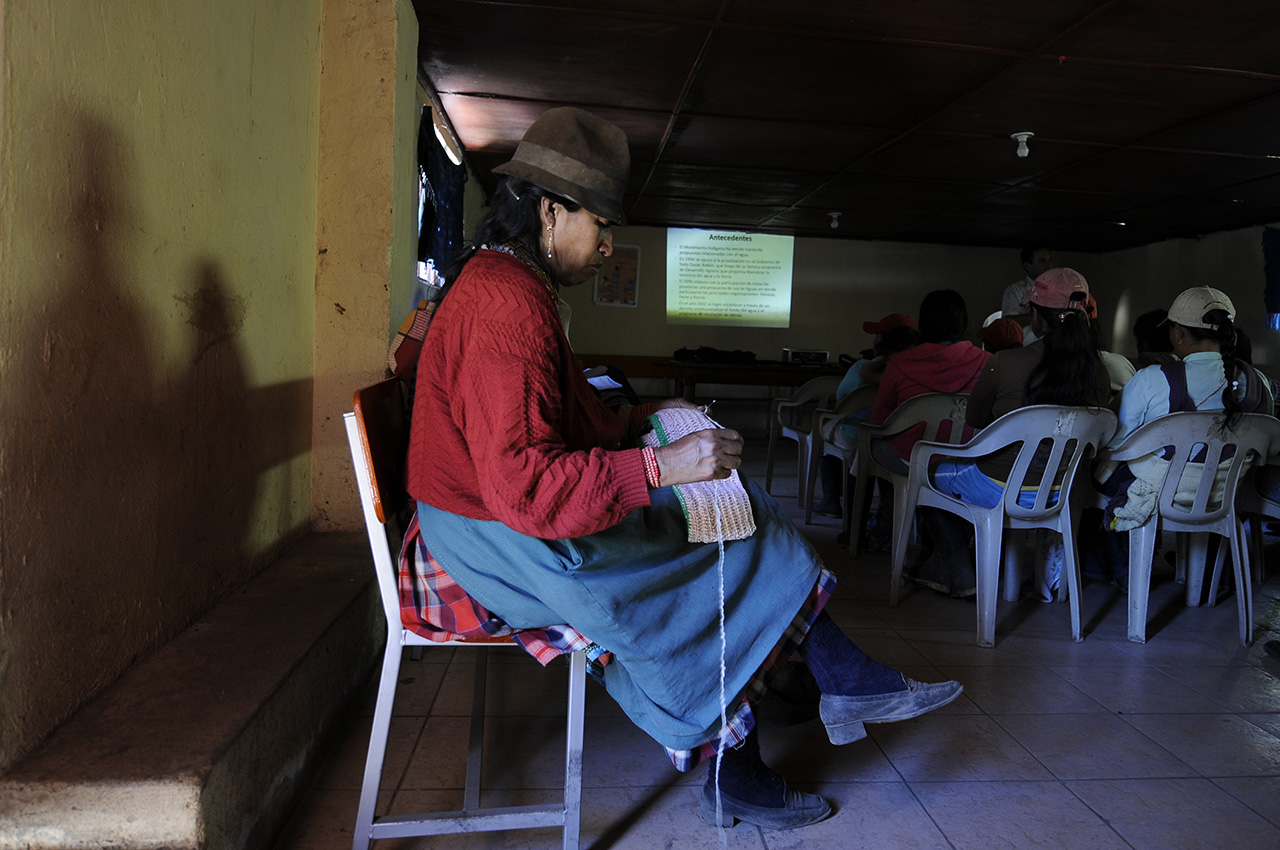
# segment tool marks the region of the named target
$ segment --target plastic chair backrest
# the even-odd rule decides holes
[[[1157,503],[1160,516],[1186,523],[1207,524],[1219,521],[1233,508],[1232,502],[1242,473],[1253,458],[1265,458],[1273,453],[1273,444],[1280,442],[1280,426],[1275,418],[1262,414],[1243,414],[1235,429],[1224,428],[1224,416],[1221,412],[1195,411],[1173,413],[1148,422],[1127,436],[1121,444],[1106,453],[1110,460],[1131,461],[1166,450],[1172,453]],[[1205,474],[1201,474],[1190,507],[1175,502],[1187,464],[1193,462],[1199,464],[1202,460]],[[1229,463],[1224,476],[1219,466],[1225,463]]]
[[[925,393],[907,399],[895,409],[880,423],[870,426],[874,437],[887,437],[900,433],[920,424],[924,424],[925,429],[921,439],[927,441],[936,441],[943,422],[950,422],[951,426],[946,443],[960,444],[969,397],[968,393]]]
[[[868,410],[876,401],[876,394],[880,388],[875,384],[865,384],[837,401],[835,407],[820,411],[819,428],[823,438],[831,442],[831,431],[836,428],[845,417],[850,416],[861,410]]]
[[[1108,409],[1036,405],[1018,409],[1002,416],[983,429],[980,435],[1008,445],[1021,441],[1022,445],[1012,469],[1004,494],[1004,509],[1007,516],[1021,520],[1036,520],[1061,512],[1065,499],[1060,495],[1054,499],[1054,483],[1069,485],[1074,480],[1082,460],[1095,454],[1114,434],[1117,423],[1116,415]],[[1018,501],[1028,474],[1036,469],[1043,470],[1032,506],[1023,506]],[[1048,456],[1043,459],[1043,466],[1036,462],[1038,452],[1046,442],[1050,443]]]
[[[788,398],[775,398],[773,404],[773,412],[778,424],[788,429],[802,430],[807,429],[811,416],[808,412],[791,412],[810,403],[816,403],[816,407],[823,407],[827,406],[838,388],[841,378],[837,376],[821,376],[810,380],[802,385]]]

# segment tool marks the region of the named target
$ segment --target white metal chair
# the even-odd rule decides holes
[[[1177,412],[1152,420],[1128,435],[1118,447],[1099,453],[1102,460],[1133,461],[1167,449],[1168,468],[1151,517],[1142,525],[1130,531],[1129,542],[1128,640],[1145,644],[1152,561],[1159,532],[1212,533],[1227,538],[1235,576],[1240,639],[1247,647],[1252,641],[1252,585],[1249,579],[1248,552],[1236,507],[1237,488],[1249,464],[1257,458],[1265,458],[1280,450],[1280,421],[1262,414],[1244,414],[1234,430],[1224,430],[1222,412]],[[1200,557],[1187,557],[1187,546],[1178,546],[1183,560],[1178,569],[1186,571],[1188,598],[1199,597],[1204,568],[1203,549],[1197,546]],[[1209,596],[1215,598],[1219,573],[1216,569]],[[1105,508],[1105,498],[1098,498],[1098,505]]]
[[[898,474],[884,467],[872,457],[871,440],[878,438],[888,438],[921,424],[925,425],[922,440],[935,441],[943,422],[951,422],[948,440],[952,444],[961,442],[969,394],[925,393],[906,400],[887,416],[883,422],[876,424],[864,423],[860,426],[853,499],[850,508],[850,552],[854,557],[858,556],[873,478],[881,478],[892,482],[895,497],[894,512],[894,541],[898,538],[897,530],[903,511],[903,502],[907,485],[907,476]]]
[[[512,647],[511,639],[432,641],[402,626],[397,586],[397,540],[388,535],[388,524],[408,500],[402,484],[407,434],[403,392],[398,379],[391,379],[356,392],[354,410],[344,417],[388,632],[352,846],[354,850],[366,850],[373,839],[563,826],[563,850],[577,850],[579,845],[586,660],[583,652],[571,653],[570,667],[564,801],[557,804],[482,808],[480,804],[480,773],[482,757],[487,652],[476,652],[475,682],[463,808],[456,811],[374,817],[402,653],[405,647]]]
[[[765,491],[771,493],[774,465],[779,437],[794,440],[798,443],[797,464],[797,503],[803,505],[804,491],[813,425],[812,410],[816,408],[829,408],[841,380],[841,376],[822,376],[810,380],[801,386],[788,398],[776,398],[772,401],[770,417],[770,430],[766,466]]]
[[[1083,459],[1089,458],[1113,435],[1117,416],[1107,409],[1038,405],[1021,408],[1001,416],[961,446],[938,442],[917,442],[913,448],[901,527],[895,522],[896,539],[893,548],[891,605],[896,605],[905,559],[907,530],[917,507],[935,507],[958,516],[974,524],[977,559],[977,641],[980,646],[994,646],[995,619],[1004,529],[1049,529],[1062,534],[1065,561],[1063,571],[1070,607],[1073,639],[1082,641],[1079,565],[1075,554],[1074,523],[1080,511],[1085,488],[1075,488],[1075,477]],[[1020,446],[1001,501],[990,509],[969,503],[935,489],[931,459],[976,459],[1014,445]],[[1019,504],[1019,496],[1033,491],[1026,481],[1029,471],[1043,471],[1030,506]]]
[[[849,480],[854,459],[857,453],[857,445],[846,442],[841,429],[841,423],[848,416],[863,410],[868,410],[874,401],[878,385],[868,384],[857,388],[830,409],[820,408],[814,411],[814,422],[811,430],[810,453],[807,465],[807,479],[805,493],[805,523],[811,523],[815,487],[822,456],[829,455],[840,458],[842,473],[841,502],[844,528],[848,531],[850,512]]]

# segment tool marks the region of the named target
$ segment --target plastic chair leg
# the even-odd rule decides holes
[[[1225,560],[1231,544],[1227,538],[1219,543],[1212,568],[1208,598],[1205,604],[1210,607],[1216,606],[1219,596],[1220,581]],[[1233,569],[1236,561],[1233,557]]]
[[[1158,525],[1154,517],[1144,525],[1130,531],[1129,550],[1128,639],[1133,642],[1146,643],[1146,628],[1153,554]]]
[[[915,506],[902,504],[906,500],[899,500],[894,509],[893,536],[891,550],[891,561],[892,565],[890,595],[890,606],[895,608],[898,604],[907,548],[910,525],[914,520]]]
[[[849,551],[851,556],[857,558],[861,545],[861,538],[867,512],[867,502],[870,486],[873,479],[870,473],[869,464],[865,464],[860,461],[858,465],[858,470],[855,476],[854,489],[851,503],[846,503],[846,510],[849,516]]]
[[[771,494],[771,490],[778,439],[778,425],[776,421],[771,421],[767,452],[765,482],[765,492]]]
[[[814,440],[801,434],[797,441],[797,505],[802,507],[806,506],[804,485],[807,480],[809,472],[809,456]]]
[[[993,512],[975,519],[975,546],[977,558],[977,645],[985,647],[994,647],[995,621],[1003,536],[1003,512]]]
[[[1243,536],[1243,531],[1237,523],[1230,539],[1235,567],[1237,605],[1239,621],[1239,629],[1242,646],[1252,646],[1253,638],[1253,623],[1252,619],[1253,601],[1253,592],[1248,559],[1248,553]]]
[[[1204,580],[1207,568],[1208,533],[1192,532],[1182,535],[1188,538],[1185,549],[1186,557],[1184,569],[1186,582],[1186,604],[1190,607],[1200,607],[1203,596]],[[1224,555],[1224,547],[1218,546],[1218,558]],[[1211,595],[1210,604],[1217,596]]]
[[[816,482],[823,456],[822,448],[823,444],[820,439],[810,438],[809,443],[810,448],[807,466],[807,473],[804,480],[803,501],[805,508],[805,525],[812,524],[813,503]]]
[[[1263,531],[1265,520],[1261,515],[1250,515],[1247,521],[1250,541],[1249,546],[1249,554],[1253,569],[1254,580],[1260,585],[1265,581],[1265,565],[1263,555]]]
[[[1061,601],[1064,586],[1066,591],[1070,610],[1073,641],[1083,642],[1081,591],[1081,575],[1072,528],[1071,517],[1064,511],[1061,521],[1062,528],[1063,556],[1062,572],[1059,588],[1059,601]]]
[[[1016,602],[1019,598],[1026,565],[1024,540],[1021,533],[1015,532],[1009,535],[1003,546],[1004,568],[1003,566],[1002,598],[1008,602]]]
[[[902,476],[894,478],[893,487],[895,502],[893,508],[893,532],[891,557],[894,566],[891,584],[891,607],[896,606],[909,539],[915,516],[915,493],[909,500],[909,477]]]

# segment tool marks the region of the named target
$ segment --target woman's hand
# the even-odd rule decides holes
[[[707,429],[691,433],[669,445],[655,448],[655,454],[659,468],[661,486],[665,486],[728,478],[732,470],[740,468],[743,440],[738,433],[730,429]]]

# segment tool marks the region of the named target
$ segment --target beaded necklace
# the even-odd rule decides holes
[[[518,259],[527,265],[543,284],[549,293],[554,304],[559,305],[560,301],[558,290],[554,285],[545,269],[539,264],[522,244],[514,241],[510,241],[499,245],[483,244],[480,248],[508,254]]]

